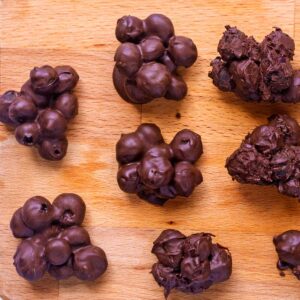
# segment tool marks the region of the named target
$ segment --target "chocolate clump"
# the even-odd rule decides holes
[[[152,14],[144,20],[131,16],[125,16],[118,20],[116,28],[116,38],[122,43],[116,51],[114,59],[116,61],[113,73],[113,80],[115,88],[121,97],[125,100],[132,103],[141,104],[149,102],[156,98],[164,97],[168,99],[177,100],[183,99],[187,93],[187,86],[183,79],[176,69],[181,66],[187,68],[193,65],[197,58],[197,48],[191,39],[181,36],[174,35],[174,28],[170,19],[163,15],[159,14]]]
[[[70,278],[73,275],[82,280],[95,280],[106,271],[108,264],[105,252],[100,248],[92,245],[90,239],[88,232],[80,226],[84,219],[86,206],[80,196],[70,193],[60,194],[51,204],[45,197],[37,196],[33,197],[27,200],[23,206],[14,213],[10,223],[10,227],[14,237],[23,239],[18,247],[14,256],[14,264],[19,275],[30,281],[41,279],[47,270],[51,276],[58,280]]]
[[[282,272],[287,269],[291,269],[292,273],[296,276],[299,281],[300,279],[300,231],[296,230],[289,230],[279,235],[274,237],[273,242],[275,246],[277,254],[279,259],[277,264],[277,268]]]
[[[135,132],[127,134],[122,134],[116,146],[116,158],[119,164],[119,168],[117,176],[117,180],[120,188],[127,193],[135,193],[142,199],[154,204],[162,205],[168,200],[180,196],[189,197],[197,186],[203,181],[201,171],[193,164],[199,159],[203,152],[201,137],[193,131],[185,129],[177,133],[170,144],[166,144],[162,136],[159,128],[154,124],[150,124],[144,123],[138,127]]]
[[[211,63],[212,69],[209,73],[209,77],[213,78],[213,82],[220,90],[234,92],[247,101],[272,103],[281,101],[291,103],[300,102],[300,72],[292,69],[291,62],[294,55],[295,45],[294,40],[279,28],[277,28],[264,38],[260,44],[253,37],[249,37],[235,27],[225,26],[226,30],[219,42],[218,49],[220,56],[216,57]]]
[[[27,146],[35,146],[38,150],[41,157],[48,160],[60,160],[66,155],[68,143],[66,136],[67,123],[77,115],[78,111],[78,102],[77,97],[72,93],[80,77],[71,66],[59,66],[55,68],[46,65],[41,67],[35,67],[30,73],[30,78],[21,88],[21,92],[11,91],[5,92],[0,98],[0,121],[15,130],[15,136],[17,141],[21,144]]]
[[[274,115],[269,118],[269,123],[255,128],[252,133],[247,135],[241,145],[226,161],[226,167],[230,175],[236,180],[241,183],[249,183],[263,185],[273,185],[277,186],[279,192],[288,196],[300,198],[300,169],[299,165],[300,159],[300,128],[297,121],[287,115]]]
[[[152,273],[154,278],[159,285],[164,287],[164,292],[166,299],[173,288],[186,293],[200,293],[209,288],[212,284],[228,280],[231,275],[232,269],[232,262],[231,255],[228,249],[212,242],[213,235],[208,233],[199,233],[193,234],[187,237],[177,230],[169,229],[163,231],[153,244],[152,253],[156,255],[158,262],[152,266]]]

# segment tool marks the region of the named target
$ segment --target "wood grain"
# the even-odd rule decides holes
[[[229,0],[185,1],[157,0],[146,1],[38,0],[1,0],[0,5],[0,92],[10,89],[18,89],[27,78],[30,70],[34,65],[51,64],[69,64],[76,68],[81,78],[77,91],[80,101],[80,113],[70,126],[68,134],[70,145],[67,157],[61,162],[47,162],[39,158],[34,150],[18,145],[10,132],[0,125],[0,237],[0,298],[15,300],[56,299],[137,300],[154,300],[163,299],[163,294],[148,272],[155,259],[150,252],[152,242],[163,228],[177,228],[187,234],[199,231],[214,232],[217,241],[229,247],[232,253],[234,265],[232,277],[228,282],[214,286],[202,295],[188,297],[176,292],[170,296],[169,300],[190,299],[247,299],[299,299],[300,283],[290,274],[283,278],[279,276],[275,266],[277,257],[272,244],[272,236],[290,228],[300,229],[300,207],[296,200],[279,195],[274,188],[242,185],[232,181],[224,168],[225,159],[240,143],[245,134],[275,112],[288,112],[300,121],[299,105],[256,105],[243,102],[233,95],[219,92],[212,84],[207,75],[210,60],[215,57],[217,44],[226,24],[236,25],[248,34],[260,40],[277,25],[294,37],[297,45],[294,65],[300,67],[300,0],[271,0],[255,1]],[[33,284],[27,283],[17,275],[12,264],[12,257],[19,241],[13,238],[9,230],[9,221],[13,212],[29,197],[40,194],[52,200],[57,194],[68,191],[78,193],[85,199],[87,206],[85,225],[90,231],[93,242],[106,250],[110,264],[107,273],[95,283],[85,283],[72,279],[58,283],[47,276],[42,280]],[[190,90],[184,101],[178,102],[159,100],[143,106],[132,106],[121,100],[113,88],[111,77],[114,52],[118,44],[114,37],[115,22],[121,15],[132,14],[142,18],[154,12],[165,13],[172,19],[177,33],[192,38],[198,46],[199,58],[196,64],[184,73]],[[156,207],[121,192],[115,181],[117,167],[114,150],[115,144],[122,132],[133,131],[140,122],[156,122],[161,128],[168,141],[178,130],[186,127],[201,133],[205,153],[198,163],[204,175],[204,182],[188,200],[181,198],[171,201],[165,207]],[[178,111],[182,115],[181,120],[174,117]]]

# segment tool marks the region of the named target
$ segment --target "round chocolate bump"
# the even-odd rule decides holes
[[[62,265],[67,262],[71,254],[72,253],[71,248],[67,241],[63,239],[56,238],[48,241],[46,245],[45,251],[45,255],[49,263],[56,266]]]
[[[164,157],[158,157],[154,158],[148,157],[144,157],[137,169],[140,179],[148,188],[155,189],[168,185],[172,178],[174,173],[174,169],[170,161]]]
[[[165,98],[175,100],[180,100],[184,98],[186,96],[187,92],[187,86],[183,79],[180,76],[172,75],[171,80],[171,82],[166,93]]]
[[[19,275],[27,280],[31,281],[35,281],[43,277],[44,274],[47,270],[48,266],[44,256],[45,251],[44,246],[38,243],[34,243],[33,241],[27,240],[23,240],[18,247],[14,256],[14,264]]]
[[[149,62],[158,59],[164,54],[165,48],[161,40],[161,39],[156,36],[151,36],[144,39],[140,42],[139,46],[141,50],[143,59],[145,62]]]
[[[183,250],[186,255],[193,257],[199,257],[200,261],[203,261],[209,259],[212,251],[212,235],[207,233],[197,233],[189,236],[185,239],[183,246]]]
[[[53,205],[55,210],[55,217],[59,222],[62,226],[82,225],[80,224],[84,221],[86,207],[84,202],[80,196],[72,193],[65,193],[60,195],[53,201]]]
[[[129,43],[124,43],[120,45],[116,51],[114,59],[116,63],[116,67],[128,77],[132,76],[138,71],[142,64],[142,59],[141,54],[139,49],[135,44]]]
[[[45,66],[39,67],[35,67],[30,73],[30,78],[32,87],[35,92],[41,94],[48,94],[53,93],[58,83],[58,75],[55,69],[50,66],[46,65]]]
[[[136,132],[144,144],[146,149],[150,148],[152,146],[160,144],[164,142],[163,136],[162,136],[160,128],[157,125],[149,123],[143,123],[137,128]]]
[[[121,164],[125,164],[136,161],[136,160],[140,159],[144,151],[143,144],[139,137],[136,133],[131,133],[127,134],[122,134],[120,139],[117,143],[116,148],[116,155],[117,161]]]
[[[0,122],[2,122],[7,125],[11,126],[15,126],[16,125],[14,121],[10,119],[9,114],[9,109],[11,104],[16,100],[19,95],[18,92],[11,90],[4,93],[4,94],[0,96]]]
[[[185,129],[178,132],[173,139],[170,144],[174,154],[174,156],[177,160],[181,160],[188,161],[192,163],[196,162],[199,159],[203,152],[203,148],[201,138],[198,134],[190,130],[186,129]]]
[[[170,73],[175,73],[175,72],[177,68],[176,64],[173,62],[169,55],[167,51],[165,51],[163,56],[161,58],[160,56],[159,62],[163,63],[166,66]]]
[[[34,235],[34,231],[25,224],[22,218],[22,208],[20,208],[16,210],[11,219],[10,224],[10,228],[15,238],[25,238],[30,237]]]
[[[79,80],[79,76],[75,69],[70,66],[58,66],[54,68],[58,75],[58,83],[54,91],[57,94],[61,94],[65,92],[69,92],[73,90],[77,84]]]
[[[136,17],[132,16],[124,16],[118,20],[117,23],[115,34],[117,39],[122,43],[127,42],[137,42],[141,39],[144,34],[143,21]]]
[[[50,138],[60,138],[64,136],[65,132],[67,129],[67,122],[63,115],[58,111],[56,110],[49,109],[45,110],[39,115],[38,120],[43,136]]]
[[[27,80],[21,88],[21,90],[20,94],[30,100],[32,100],[35,105],[40,108],[45,108],[48,106],[51,99],[51,95],[47,94],[48,95],[40,94],[36,93],[33,89],[32,87],[31,80]]]
[[[72,248],[72,250],[92,244],[91,243],[90,238],[88,232],[83,228],[75,225],[75,226],[70,227],[65,229],[60,233],[59,238],[64,240],[68,242],[68,243]]]
[[[171,75],[165,65],[158,63],[154,62],[150,62],[143,65],[138,72],[136,79],[138,88],[141,88],[145,93],[151,97],[156,98],[163,97],[166,93],[171,82]]]
[[[32,101],[27,98],[23,96],[19,96],[10,104],[8,112],[9,118],[16,124],[21,124],[29,121],[33,121],[36,117],[38,112],[37,108]]]
[[[73,266],[74,270],[74,275],[78,278],[82,280],[86,280],[91,281],[95,280],[105,272],[107,268],[108,264],[107,259],[105,253],[101,248],[94,246],[90,245],[79,249],[74,252],[74,262]]]
[[[198,53],[197,55],[197,50],[196,46],[191,39],[181,36],[173,36],[169,41],[169,45],[168,52],[171,58],[177,66],[183,66],[187,68],[193,65],[197,59]]]
[[[67,139],[63,137],[64,138],[58,139],[44,139],[38,144],[38,148],[40,156],[45,159],[54,161],[59,160],[60,160],[65,156],[67,151],[68,143]]]
[[[121,190],[128,193],[136,193],[137,191],[137,187],[139,180],[137,170],[139,163],[129,163],[131,164],[127,164],[120,167],[118,172],[117,177],[118,184]]]
[[[31,198],[26,201],[22,208],[22,214],[21,214],[23,222],[31,229],[35,231],[39,231],[45,228],[50,225],[53,219],[53,208],[51,204],[46,198],[40,196],[36,196]]]
[[[65,93],[59,95],[56,99],[53,106],[54,109],[59,111],[64,117],[65,119],[69,120],[74,118],[78,113],[78,101],[77,96],[69,92],[65,92]]]
[[[71,258],[64,264],[59,266],[51,265],[50,265],[48,270],[49,274],[57,280],[64,280],[69,278],[74,274],[73,269],[73,259]]]
[[[198,168],[197,168],[189,162],[187,161],[181,161],[175,165],[175,169],[174,184],[176,190],[178,194],[179,195],[187,197],[191,195],[194,190],[195,187],[200,184],[203,180],[202,174],[201,173]]]
[[[145,30],[147,33],[147,35],[155,35],[159,37],[163,42],[163,43],[167,44],[169,40],[174,34],[174,28],[172,23],[170,19],[167,17],[161,14],[152,14],[146,18],[144,22],[145,26]]]
[[[21,125],[18,126],[15,131],[15,136],[17,141],[21,144],[27,146],[33,146],[38,143],[40,136],[40,129],[37,123],[35,122],[33,123],[25,123]]]

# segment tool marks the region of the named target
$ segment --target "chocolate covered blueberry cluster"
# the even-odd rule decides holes
[[[216,58],[211,62],[212,70],[208,75],[213,79],[213,83],[222,91],[232,91],[239,95],[247,101],[278,102],[283,102],[294,103],[300,101],[300,71],[294,71],[291,64],[294,54],[295,47],[294,40],[286,34],[279,28],[275,28],[275,30],[265,37],[263,41],[259,44],[252,36],[249,37],[235,27],[225,26],[226,30],[219,42],[218,49],[220,56]]]
[[[164,97],[168,99],[179,100],[183,99],[187,93],[187,85],[176,69],[181,66],[187,68],[194,64],[197,58],[197,48],[191,39],[181,36],[174,35],[174,28],[170,19],[163,15],[159,14],[153,14],[142,20],[133,16],[125,16],[118,20],[116,28],[116,37],[122,44],[117,48],[114,59],[116,61],[113,73],[113,80],[116,90],[123,99],[129,102],[139,104],[147,103],[156,98]]]
[[[152,266],[152,273],[154,278],[159,285],[164,287],[166,299],[172,289],[176,289],[185,293],[200,293],[209,288],[212,284],[228,280],[232,272],[232,262],[231,255],[228,249],[216,243],[211,242],[213,235],[208,233],[199,233],[193,234],[187,237],[177,230],[168,229],[163,231],[158,238],[154,241],[154,245],[151,252],[158,258],[158,262]]]
[[[106,271],[108,263],[105,253],[102,249],[91,244],[90,238],[88,233],[84,228],[80,226],[84,220],[86,208],[85,204],[81,197],[75,194],[68,193],[59,195],[51,204],[46,198],[39,196],[32,197],[26,201],[24,205],[15,212],[11,220],[10,225],[13,235],[17,238],[23,239],[19,245],[14,256],[14,264],[19,275],[30,281],[41,279],[47,270],[51,276],[58,280],[66,279],[74,275],[81,280],[95,280]]]
[[[66,155],[68,144],[66,133],[68,122],[76,116],[78,111],[78,104],[77,97],[72,93],[80,77],[71,66],[59,66],[55,68],[46,65],[41,67],[35,67],[30,73],[30,78],[21,88],[20,92],[10,90],[4,93],[0,98],[0,121],[15,130],[15,136],[17,141],[21,144],[27,146],[33,146],[37,147],[41,157],[48,160],[60,160]]]
[[[286,269],[291,269],[293,274],[300,280],[300,231],[296,230],[289,230],[273,238],[273,240],[279,259],[277,264],[277,268],[281,271],[288,270]]]
[[[197,134],[190,130],[184,129],[177,133],[170,144],[166,144],[162,136],[160,129],[154,124],[150,124],[144,123],[139,126],[135,132],[127,134],[122,134],[116,146],[116,157],[119,164],[119,170],[117,176],[119,186],[125,193],[135,193],[141,198],[151,203],[162,205],[168,200],[180,196],[187,197],[191,195],[195,187],[201,183],[203,179],[200,170],[193,165],[199,158],[203,152],[201,137]]]
[[[249,134],[246,137],[239,148],[227,159],[226,166],[230,175],[240,183],[247,183],[263,185],[274,185],[278,187],[279,192],[289,196],[300,198],[300,128],[297,121],[287,115],[274,115],[269,118],[269,123],[256,128]]]

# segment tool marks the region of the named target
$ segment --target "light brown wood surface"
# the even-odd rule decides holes
[[[169,300],[206,299],[273,299],[300,299],[300,282],[289,273],[284,277],[280,277],[276,268],[276,255],[272,242],[272,236],[288,229],[300,229],[300,204],[295,200],[276,193],[276,188],[242,185],[232,181],[224,167],[225,158],[238,147],[245,134],[256,126],[264,122],[269,115],[276,112],[288,112],[300,121],[300,105],[260,105],[245,103],[233,95],[219,92],[212,84],[207,75],[210,60],[215,57],[217,44],[226,24],[236,25],[242,30],[260,40],[271,31],[273,26],[279,26],[296,40],[296,52],[293,65],[300,67],[300,0],[281,0],[248,1],[242,0],[166,1],[26,0],[0,0],[0,92],[10,89],[18,89],[27,78],[32,67],[47,64],[53,65],[70,64],[77,70],[81,78],[76,91],[80,101],[80,113],[71,124],[68,132],[69,150],[63,162],[48,162],[39,158],[35,150],[18,145],[13,135],[0,124],[0,298],[14,300],[58,299],[135,300],[163,300],[163,292],[148,272],[156,259],[150,252],[153,241],[164,228],[176,228],[186,234],[203,231],[214,233],[218,242],[229,247],[233,257],[233,274],[229,281],[216,285],[201,295],[188,296],[175,292],[171,294]],[[61,192],[72,192],[80,194],[87,204],[87,214],[84,224],[90,232],[92,241],[106,251],[109,262],[109,270],[101,279],[93,283],[85,283],[73,278],[59,283],[47,276],[41,281],[31,284],[19,277],[12,264],[12,258],[19,241],[12,236],[9,229],[9,221],[14,211],[33,195],[42,195],[51,200]],[[111,78],[114,52],[119,43],[114,36],[115,23],[119,17],[129,14],[143,18],[154,12],[164,13],[172,19],[177,33],[192,38],[199,49],[199,60],[185,74],[189,89],[187,98],[180,102],[160,100],[141,106],[133,106],[120,99],[113,87]],[[189,128],[201,134],[205,152],[198,164],[204,176],[204,182],[189,199],[181,198],[168,202],[164,207],[153,206],[119,190],[116,180],[115,144],[121,133],[133,131],[142,122],[156,122],[168,141],[182,128]],[[178,111],[182,115],[181,120],[174,117]]]

